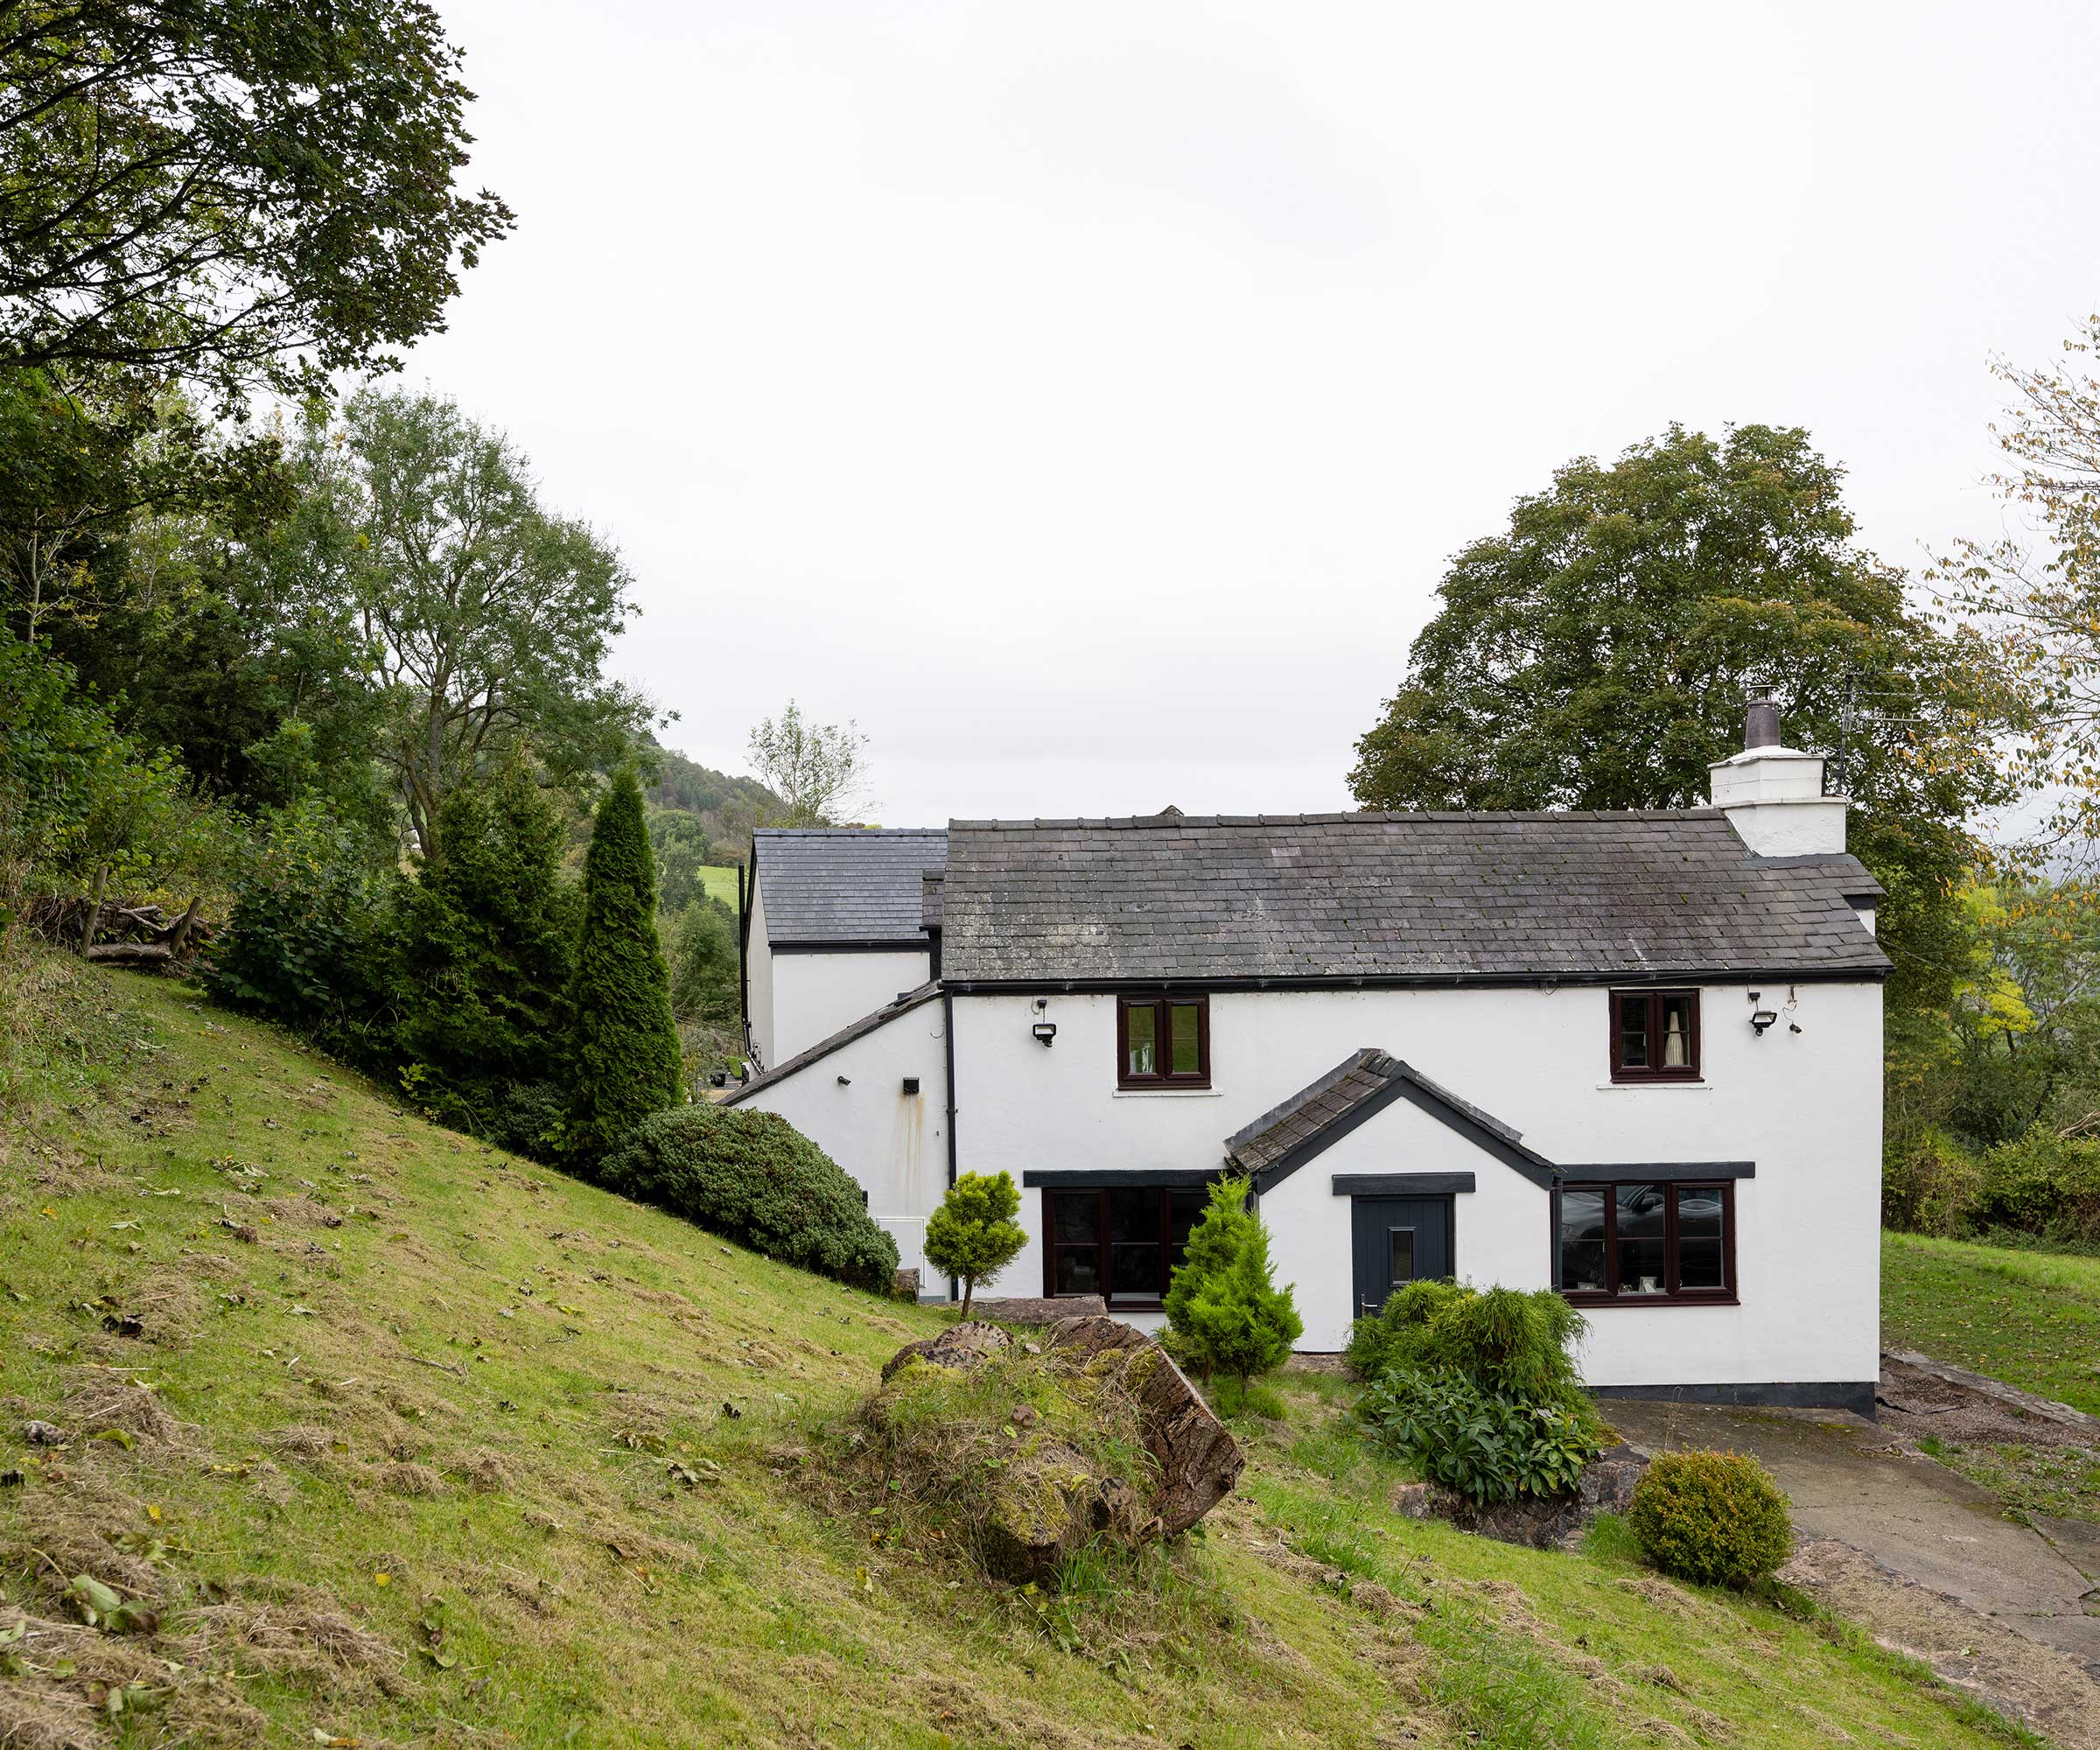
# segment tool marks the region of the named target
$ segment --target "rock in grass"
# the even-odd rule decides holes
[[[1045,1332],[1045,1345],[1052,1355],[1092,1368],[1113,1367],[1138,1404],[1145,1446],[1160,1470],[1160,1486],[1153,1502],[1166,1536],[1178,1535],[1193,1525],[1232,1489],[1246,1462],[1235,1439],[1172,1359],[1152,1340],[1124,1322],[1109,1317],[1076,1317],[1060,1320]]]
[[[917,1359],[942,1368],[962,1368],[974,1367],[987,1356],[1012,1348],[1013,1338],[1001,1327],[990,1322],[973,1320],[952,1326],[933,1338],[918,1340],[902,1347],[883,1367],[881,1376],[886,1382],[910,1361]]]
[[[948,1536],[950,1523],[984,1571],[1002,1579],[1054,1588],[1068,1558],[1098,1539],[1132,1547],[1186,1530],[1228,1491],[1244,1463],[1236,1443],[1170,1359],[1147,1337],[1117,1320],[1097,1317],[1064,1320],[1048,1330],[1040,1353],[1031,1354],[997,1326],[971,1322],[901,1349],[884,1368],[885,1385],[862,1408],[857,1453],[877,1474],[885,1496]]]

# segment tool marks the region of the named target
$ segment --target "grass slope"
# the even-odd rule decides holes
[[[707,897],[719,900],[735,913],[738,906],[738,872],[734,866],[703,865],[697,871]]]
[[[2100,1414],[2100,1259],[1888,1233],[1883,1242],[1883,1344],[1916,1350],[2041,1394],[2090,1413]],[[1928,1438],[1920,1443],[1928,1453],[1994,1492],[2016,1519],[2037,1514],[2100,1522],[2100,1466],[2092,1452],[2079,1447],[1962,1442]]]
[[[1884,1234],[1882,1254],[1883,1346],[1916,1350],[2029,1390],[2092,1414],[2100,1410],[2100,1258],[2025,1250],[1891,1232]]]
[[[1293,1378],[1288,1422],[1249,1422],[1252,1456],[1243,1488],[1177,1550],[1080,1564],[1056,1600],[984,1584],[942,1553],[895,1546],[882,1511],[807,1474],[810,1432],[872,1386],[879,1362],[942,1316],[838,1289],[404,1115],[383,1092],[169,984],[41,959],[0,1156],[0,1743],[1059,1746],[1821,1744],[1841,1739],[1952,1747],[2004,1739],[1992,1719],[1814,1613],[1685,1592],[1614,1556],[1538,1555],[1396,1518],[1385,1506],[1395,1480],[1341,1425],[1335,1382]],[[158,1634],[107,1634],[73,1622],[70,1578],[84,1573],[159,1614]],[[28,1446],[29,1418],[58,1424],[68,1445]]]

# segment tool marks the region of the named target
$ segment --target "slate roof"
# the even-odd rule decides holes
[[[928,941],[922,925],[923,874],[945,864],[947,835],[942,829],[764,829],[754,834],[754,850],[768,943],[774,947],[844,943],[880,943],[923,948]]]
[[[749,1081],[717,1103],[733,1106],[753,1093],[785,1080],[849,1044],[872,1032],[894,1019],[936,998],[941,993],[941,981],[930,980],[910,991],[904,992],[892,1001]]]
[[[1751,855],[1718,809],[1644,812],[1377,814],[950,822],[942,914],[944,975],[956,984],[1368,980],[1444,982],[1793,974],[1878,979],[1890,965],[1850,902],[1881,890],[1852,856],[1769,858]]]
[[[1522,1144],[1520,1132],[1382,1049],[1366,1046],[1225,1140],[1227,1166],[1252,1176],[1259,1191],[1265,1192],[1395,1097],[1407,1097],[1541,1182],[1555,1172],[1551,1163]]]

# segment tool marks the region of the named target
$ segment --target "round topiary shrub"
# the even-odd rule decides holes
[[[1743,1588],[1775,1572],[1792,1550],[1792,1530],[1788,1500],[1765,1466],[1750,1456],[1714,1451],[1664,1453],[1654,1459],[1635,1487],[1628,1516],[1646,1557],[1666,1573],[1692,1583]]]
[[[868,1217],[858,1183],[779,1115],[705,1103],[660,1110],[638,1124],[600,1166],[598,1178],[608,1190],[665,1209],[777,1260],[880,1293],[891,1292],[900,1258],[894,1239]]]

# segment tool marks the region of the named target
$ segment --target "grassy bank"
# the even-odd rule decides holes
[[[1919,1351],[2100,1415],[2100,1259],[1889,1233],[1883,1243],[1883,1340],[1885,1347]],[[2038,1516],[2100,1521],[2100,1456],[2079,1447],[1964,1442],[1928,1438],[1920,1444],[1932,1456],[1992,1491],[2014,1517]]]
[[[1196,1537],[1130,1562],[1085,1561],[1058,1599],[985,1584],[939,1548],[900,1547],[876,1503],[847,1512],[802,1474],[810,1427],[853,1404],[892,1351],[943,1317],[822,1283],[403,1114],[388,1096],[178,985],[39,960],[0,1169],[0,1742],[947,1746],[1599,1745],[1625,1740],[1824,1744],[1838,1736],[1951,1747],[2003,1736],[1947,1692],[1845,1634],[1769,1606],[1684,1592],[1616,1559],[1528,1553],[1396,1518],[1385,1505],[1393,1480],[1340,1425],[1334,1382],[1292,1381],[1283,1421],[1250,1420],[1248,1481]],[[80,1623],[114,1596],[133,1633]],[[31,1445],[31,1419],[54,1424],[66,1445]]]
[[[1921,1350],[1940,1360],[1973,1369],[2091,1413],[2100,1415],[2100,1258],[2018,1250],[1887,1232],[1881,1250],[1883,1347]]]

